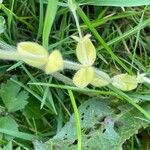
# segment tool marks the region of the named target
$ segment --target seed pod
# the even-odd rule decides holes
[[[138,84],[137,81],[136,76],[132,76],[126,73],[125,74],[121,74],[117,75],[112,78],[112,85],[119,89],[121,89],[123,91],[128,91],[132,90],[136,88]]]
[[[50,74],[60,70],[62,70],[64,65],[63,64],[63,59],[61,54],[58,50],[54,50],[49,56],[47,66],[46,64],[45,70],[46,74]]]
[[[26,63],[31,66],[36,67],[41,69],[47,62],[48,58],[48,53],[46,49],[40,45],[36,43],[32,42],[21,42],[17,45],[17,49],[18,53],[22,55],[23,56],[25,56],[19,59],[22,60]]]

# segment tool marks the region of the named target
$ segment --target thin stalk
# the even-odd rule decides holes
[[[81,37],[82,39],[82,34],[81,30],[78,19],[76,12],[77,11],[72,11],[76,24],[78,31],[80,39]]]
[[[82,34],[80,26],[76,12],[76,8],[77,8],[76,4],[74,0],[68,0],[68,5],[70,9],[73,14],[76,24],[78,31],[80,39],[81,37],[82,39]]]

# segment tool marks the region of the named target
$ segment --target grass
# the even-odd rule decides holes
[[[80,119],[78,110],[74,97],[73,92],[70,90],[68,90],[68,91],[70,98],[74,111],[76,123],[77,130],[78,140],[78,150],[81,150],[82,148],[81,144],[82,146],[82,135],[81,131],[82,133],[81,128]]]
[[[149,56],[150,52],[150,21],[149,17],[150,13],[150,6],[128,7],[119,7],[84,5],[77,6],[77,18],[75,18],[65,2],[54,0],[46,2],[42,0],[37,1],[23,0],[15,0],[10,1],[6,0],[1,4],[1,15],[6,19],[5,30],[0,36],[0,43],[3,41],[10,45],[15,47],[20,41],[35,41],[44,46],[50,52],[54,49],[59,49],[65,59],[75,62],[77,61],[75,54],[76,43],[70,36],[81,34],[79,30],[81,29],[83,35],[89,33],[92,35],[91,39],[96,48],[97,54],[97,58],[94,66],[108,73],[111,77],[120,73],[138,74],[137,72],[150,74],[149,66],[150,62]],[[0,73],[0,84],[6,86],[10,85],[5,83],[9,81],[13,83],[14,89],[18,86],[21,88],[19,92],[28,92],[27,104],[20,110],[12,112],[7,108],[5,100],[0,96],[0,147],[5,147],[11,140],[14,149],[18,148],[29,150],[33,149],[35,140],[45,142],[57,135],[67,123],[74,112],[76,123],[77,141],[73,145],[80,150],[82,149],[83,142],[82,135],[84,131],[81,124],[81,115],[78,107],[91,98],[96,97],[100,99],[110,99],[109,107],[112,107],[114,112],[120,111],[118,106],[126,105],[130,104],[139,113],[144,114],[144,116],[132,116],[144,122],[149,122],[150,118],[150,112],[142,106],[145,104],[149,105],[150,84],[140,84],[135,90],[128,92],[121,91],[109,85],[101,88],[94,87],[90,85],[88,88],[81,89],[76,87],[72,84],[72,77],[75,72],[68,70],[58,73],[50,75],[46,75],[43,71],[29,66],[20,61],[16,62],[12,61],[1,60]],[[150,149],[150,142],[149,125],[144,128],[142,128],[129,138],[123,145],[123,149],[132,150],[139,150],[145,148]],[[11,117],[15,123],[8,127],[10,123],[7,117]],[[55,146],[53,142],[50,149],[54,149]],[[6,119],[6,125],[1,119]],[[6,50],[12,49],[7,45]],[[138,99],[139,95],[145,97]],[[97,128],[98,124],[92,128]],[[106,123],[103,119],[102,124]],[[8,138],[13,136],[16,138]],[[75,26],[79,23],[80,26]],[[23,95],[20,99],[22,101]]]

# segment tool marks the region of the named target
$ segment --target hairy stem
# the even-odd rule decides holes
[[[66,60],[64,60],[64,69],[74,70],[78,70],[82,68],[83,66],[84,65],[80,64]]]
[[[46,63],[47,59],[46,58],[42,56],[38,56],[38,57],[33,55],[29,55],[21,54],[16,51],[1,50],[0,51],[0,59],[11,60],[15,60],[13,61],[19,60],[23,60],[23,61],[27,60],[38,61],[45,61]]]

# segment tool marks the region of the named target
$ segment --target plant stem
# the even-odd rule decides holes
[[[78,19],[76,12],[77,11],[72,11],[76,24],[78,31],[80,39],[81,37],[82,39],[82,34],[81,30]]]
[[[38,57],[33,55],[27,55],[21,54],[16,51],[12,51],[0,50],[0,59],[11,60],[21,60],[25,61],[25,60],[40,61],[45,61],[46,63],[47,59],[45,57],[41,56]]]
[[[68,0],[68,5],[73,14],[76,24],[78,31],[80,39],[81,37],[82,39],[82,34],[81,30],[78,19],[76,12],[76,8],[77,8],[76,4],[74,0]]]
[[[62,61],[64,62],[64,69],[74,70],[78,70],[82,68],[83,67],[85,67],[81,64],[80,64],[66,60]]]

